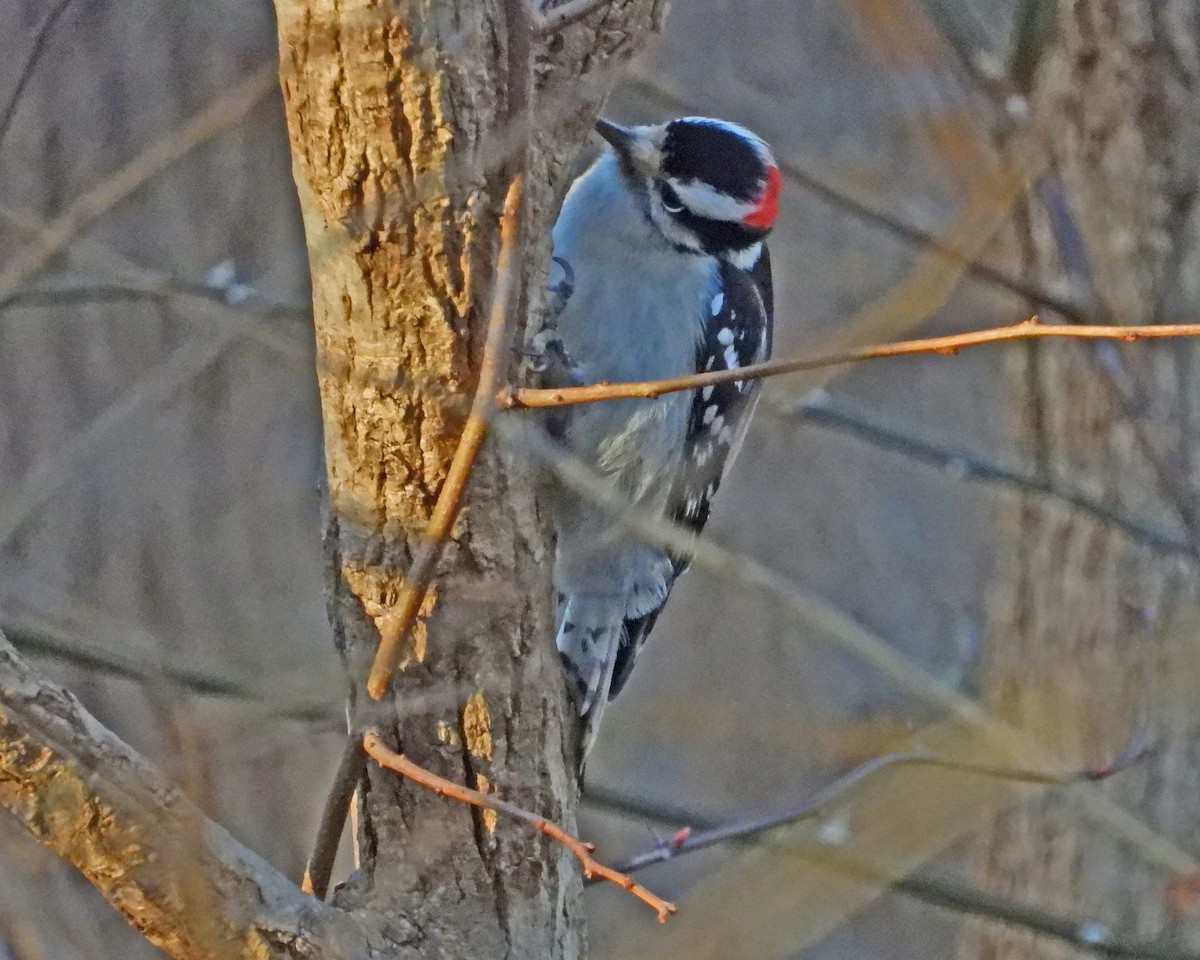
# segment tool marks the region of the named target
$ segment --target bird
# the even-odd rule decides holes
[[[552,232],[552,315],[542,337],[559,361],[545,367],[552,386],[647,380],[748,366],[770,357],[773,319],[772,269],[765,241],[776,221],[781,175],[771,150],[762,138],[736,123],[705,117],[682,117],[665,123],[630,127],[601,118],[594,126],[607,148],[569,188]],[[557,596],[556,643],[581,720],[582,759],[593,746],[606,705],[626,685],[636,660],[688,559],[634,536],[607,509],[553,480],[547,497],[556,540],[553,577]],[[750,378],[647,399],[618,399],[551,410],[545,428],[568,454],[582,461],[633,507],[698,534],[708,520],[714,496],[742,441],[758,395],[758,381]]]

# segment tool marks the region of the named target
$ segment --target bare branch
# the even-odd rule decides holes
[[[1035,317],[1019,323],[965,333],[897,342],[786,360],[773,360],[744,367],[649,381],[599,384],[566,388],[506,388],[498,397],[498,405],[505,409],[558,407],[621,398],[654,398],[665,394],[717,384],[758,379],[874,359],[925,354],[953,355],[962,349],[982,344],[1046,338],[1107,339],[1131,342],[1145,338],[1200,337],[1200,324],[1115,326],[1060,324],[1054,325],[1041,324]]]
[[[259,68],[170,135],[139,153],[123,167],[103,179],[93,188],[73,201],[69,208],[50,224],[41,244],[18,253],[0,273],[0,304],[5,303],[86,228],[149,181],[219,133],[248,114],[269,93],[277,88],[278,79],[275,66],[271,64]]]
[[[331,788],[327,796],[311,854],[305,868],[300,889],[323,900],[327,893],[338,848],[345,825],[350,804],[366,764],[366,758],[360,737],[352,732],[347,739]]]
[[[128,301],[150,301],[165,303],[178,295],[188,295],[206,299],[216,305],[227,307],[255,320],[294,320],[298,323],[311,320],[311,306],[269,301],[258,296],[236,303],[229,302],[223,289],[202,283],[185,281],[168,277],[166,286],[150,286],[117,278],[92,279],[67,277],[55,277],[56,283],[29,287],[15,295],[0,307],[0,311],[16,308],[39,308]]]
[[[521,179],[518,175],[511,183],[505,199],[497,271],[479,380],[470,411],[419,551],[406,575],[403,589],[394,609],[384,618],[379,645],[367,679],[367,693],[377,700],[386,693],[399,658],[401,645],[410,630],[432,581],[436,566],[457,517],[474,462],[486,436],[493,409],[493,397],[501,385],[506,359],[507,321],[516,272],[515,260],[519,222]]]
[[[601,879],[618,885],[646,903],[654,909],[660,922],[664,922],[678,910],[673,903],[660,898],[619,871],[598,862],[591,856],[595,846],[571,835],[555,823],[491,795],[482,793],[433,774],[385,746],[376,732],[370,731],[363,736],[363,749],[379,764],[440,795],[515,818],[531,825],[540,832],[566,847],[581,862],[585,879]]]
[[[306,949],[324,957],[355,957],[365,955],[364,935],[347,917],[302,894],[293,884],[205,816],[150,764],[97,721],[70,693],[36,674],[0,634],[0,806],[14,814],[36,838],[80,870],[145,936],[177,960],[194,960],[249,955],[292,960]],[[196,909],[196,891],[204,898],[204,909]]]
[[[790,847],[796,854],[811,860],[816,867],[847,874],[901,894],[917,901],[955,913],[997,922],[1063,941],[1092,954],[1109,957],[1148,960],[1200,960],[1200,953],[1188,951],[1166,942],[1125,940],[1116,936],[1108,925],[1094,920],[1079,920],[1051,913],[978,888],[957,878],[922,869],[903,876],[846,849],[827,844],[807,843]],[[714,825],[709,817],[694,812],[666,807],[609,791],[589,789],[583,798],[585,802],[611,813],[657,821],[664,824],[689,823],[710,830]]]
[[[187,317],[209,329],[217,328],[247,337],[293,361],[311,363],[310,331],[294,327],[282,329],[260,322],[269,315],[245,304],[232,305],[214,297],[211,288],[197,289],[195,285],[169,273],[148,268],[97,241],[81,238],[71,244],[72,257],[84,265],[102,271],[108,279],[135,294],[151,298],[161,298]],[[43,244],[55,242],[52,227],[25,213],[0,206],[0,218],[35,235]],[[0,309],[29,302],[36,304],[41,287],[23,290],[0,302]],[[271,316],[288,314],[289,308],[282,306],[280,312]]]
[[[747,839],[779,827],[822,816],[850,790],[887,769],[905,765],[929,766],[1016,783],[1058,786],[1103,780],[1139,762],[1149,755],[1150,746],[1144,731],[1140,731],[1128,748],[1115,758],[1095,767],[1061,772],[1028,769],[970,762],[920,749],[888,754],[865,762],[817,793],[798,807],[785,812],[729,823],[698,832],[686,826],[669,842],[659,843],[614,865],[614,869],[630,873],[684,854],[729,841]]]
[[[808,397],[797,399],[768,398],[762,409],[783,418],[796,418],[813,425],[844,433],[878,449],[895,453],[915,462],[934,467],[953,479],[982,482],[1051,498],[1120,530],[1132,539],[1166,553],[1187,556],[1196,556],[1193,546],[1173,533],[1113,509],[1080,491],[1061,486],[1044,477],[1012,468],[969,452],[932,443],[880,420],[869,413],[853,407],[823,391],[817,391]]]
[[[47,40],[52,29],[65,11],[74,0],[61,0],[48,11],[35,29],[26,59],[20,70],[12,92],[0,113],[0,144],[2,144],[9,129],[25,90],[45,49]]]
[[[506,441],[554,471],[565,486],[607,510],[619,526],[647,543],[657,544],[726,579],[772,597],[797,624],[802,624],[812,636],[835,644],[926,703],[939,706],[966,729],[977,731],[1006,756],[1032,766],[1054,763],[1053,754],[1037,740],[997,718],[978,703],[932,675],[839,610],[808,596],[784,575],[752,558],[725,548],[647,510],[630,505],[627,497],[577,457],[545,436],[499,417],[493,428]],[[1145,862],[1175,873],[1200,873],[1200,866],[1192,854],[1098,793],[1087,792],[1075,797],[1082,811],[1093,822],[1134,847]]]

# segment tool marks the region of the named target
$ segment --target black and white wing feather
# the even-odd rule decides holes
[[[712,500],[743,439],[759,393],[760,380],[745,380],[712,385],[694,392],[683,462],[669,495],[667,516],[677,524],[699,535],[709,517]],[[733,369],[764,361],[770,357],[773,327],[773,292],[769,254],[764,243],[760,257],[750,270],[743,270],[727,262],[720,262],[719,292],[715,294],[697,346],[696,372]],[[662,608],[662,604],[644,616],[626,621],[609,688],[609,700],[617,695],[627,680],[638,653]],[[688,568],[688,558],[673,557],[674,579]]]

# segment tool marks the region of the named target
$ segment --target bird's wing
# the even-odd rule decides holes
[[[760,389],[758,379],[717,384],[694,391],[682,464],[670,490],[666,514],[673,522],[699,535],[710,514],[712,499],[741,444]],[[767,360],[771,352],[773,328],[773,290],[769,255],[765,243],[760,258],[748,272],[722,261],[719,292],[714,298],[697,347],[696,372],[731,369]],[[661,609],[661,604],[643,615],[625,621],[625,631],[617,651],[608,698],[617,696],[628,678],[634,662]],[[687,569],[688,558],[675,556],[672,580]]]

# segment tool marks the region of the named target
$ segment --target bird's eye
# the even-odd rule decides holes
[[[669,213],[675,214],[683,211],[684,205],[674,188],[670,184],[662,181],[659,185],[659,190],[664,209]]]

